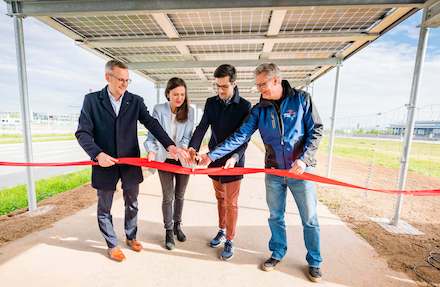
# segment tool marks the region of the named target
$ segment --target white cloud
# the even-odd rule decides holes
[[[397,26],[389,33],[394,34],[399,34],[406,37],[417,40],[419,36],[419,32],[420,30],[418,26],[413,24],[405,23]]]
[[[409,101],[415,57],[415,48],[404,44],[396,45],[390,42],[383,42],[368,47],[346,61],[341,69],[341,75],[340,90],[337,108],[337,117],[344,119],[337,120],[337,126],[341,126],[358,122],[361,118],[365,121],[372,121],[371,116],[359,117],[363,115],[368,115],[386,111],[407,104]],[[437,92],[438,88],[438,76],[440,72],[440,58],[437,54],[426,59],[420,84],[420,91],[418,99],[418,106],[421,106],[440,103],[440,99]],[[315,82],[314,97],[322,117],[328,127],[331,113],[334,85],[335,72],[334,70]],[[394,114],[389,113],[389,121],[399,121],[404,115],[405,111],[403,108],[400,113]]]
[[[26,18],[24,22],[25,46],[26,54],[29,95],[33,111],[64,112],[77,112],[82,103],[83,96],[91,90],[101,90],[105,85],[103,72],[105,61],[76,46],[73,41],[62,34],[49,28],[35,19]],[[9,95],[7,100],[3,101],[0,110],[19,110],[19,102],[15,47],[12,20],[8,17],[0,14],[0,37],[8,41],[0,41],[0,88]],[[132,75],[133,83],[130,87],[130,91],[137,93],[146,98],[146,102],[150,107],[154,104],[156,97],[151,83],[140,76]]]

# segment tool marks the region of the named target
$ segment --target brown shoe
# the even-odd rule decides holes
[[[111,259],[115,261],[120,262],[124,260],[125,258],[125,256],[122,251],[119,247],[115,247],[113,248],[109,248],[108,250],[108,254],[110,258]]]
[[[132,240],[128,240],[127,238],[126,243],[132,250],[136,252],[140,252],[143,248],[142,244],[138,241],[134,239]]]

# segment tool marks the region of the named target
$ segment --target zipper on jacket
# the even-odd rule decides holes
[[[272,111],[271,116],[272,128],[276,129],[274,128],[276,128],[275,119],[273,112]]]
[[[279,126],[278,131],[279,129],[281,139],[280,142],[282,147],[283,162],[285,167],[287,166],[286,163],[285,159],[284,144],[284,127],[281,116],[281,103],[279,109],[280,114],[278,117],[278,113],[275,106],[272,103],[273,108],[274,108],[277,115]],[[274,116],[272,111],[271,115],[273,120],[274,120]]]
[[[281,145],[284,145],[284,125],[280,114],[279,123],[280,121],[281,133]]]
[[[285,159],[284,136],[284,125],[282,120],[281,111],[281,104],[280,107],[280,116],[278,117],[281,129],[281,145],[283,158],[284,166],[287,167],[286,161]]]
[[[281,139],[280,143],[282,144],[280,145],[284,145],[283,139],[284,137],[284,126],[281,119],[277,116],[279,125],[278,129],[280,134]],[[275,128],[275,117],[273,112],[271,112],[271,116],[272,124],[273,128]]]

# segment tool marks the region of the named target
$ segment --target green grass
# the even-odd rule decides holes
[[[79,171],[67,174],[39,180],[36,183],[37,202],[52,196],[78,187],[90,181],[91,169],[87,168]],[[7,214],[15,210],[28,207],[26,185],[19,185],[11,188],[0,189],[0,215]]]
[[[403,143],[399,141],[368,139],[344,138],[336,138],[335,141],[334,155],[342,157],[354,159],[362,161],[366,163],[373,163],[390,168],[399,169],[401,156],[403,147]],[[440,177],[440,144],[435,144],[414,142],[411,149],[409,170],[428,176]],[[320,146],[320,152],[327,153],[328,138],[324,137]]]
[[[339,157],[358,160],[365,164],[380,165],[389,168],[396,169],[400,169],[400,161],[403,147],[403,143],[399,141],[370,139],[342,138],[335,138],[334,155]],[[409,170],[427,176],[440,177],[440,144],[422,143],[416,142],[412,144],[411,150]],[[319,148],[319,152],[323,154],[327,154],[328,144],[328,138],[324,136]],[[252,140],[263,152],[265,149],[260,137],[254,136]]]

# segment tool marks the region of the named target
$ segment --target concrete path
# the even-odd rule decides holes
[[[96,223],[96,206],[86,209],[57,223],[51,228],[30,235],[0,248],[0,286],[208,286],[385,286],[416,286],[404,275],[390,270],[383,259],[379,258],[374,249],[353,232],[323,206],[319,204],[319,210],[322,238],[322,246],[324,281],[319,285],[308,281],[306,275],[305,253],[299,216],[291,195],[288,196],[287,220],[289,247],[287,255],[276,271],[262,272],[258,266],[270,255],[267,246],[270,234],[267,222],[268,212],[265,200],[264,175],[248,175],[243,182],[239,202],[238,234],[235,240],[236,254],[230,262],[219,261],[219,250],[208,247],[207,243],[217,230],[217,218],[216,203],[210,180],[205,176],[192,176],[187,191],[184,212],[184,229],[189,239],[186,243],[177,242],[177,248],[170,252],[163,248],[164,234],[161,211],[161,190],[157,174],[147,178],[141,186],[138,239],[144,243],[144,251],[136,253],[124,248],[127,258],[122,264],[111,261],[106,257],[106,249]],[[113,217],[118,237],[123,240],[123,202],[120,195],[114,200]],[[263,166],[263,155],[252,143],[247,152],[247,166]]]

